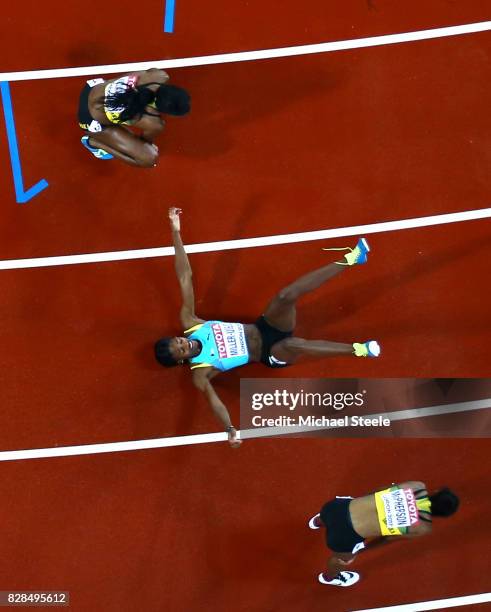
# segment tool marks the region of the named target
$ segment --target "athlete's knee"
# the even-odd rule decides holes
[[[156,159],[149,157],[137,157],[135,160],[138,166],[142,167],[147,168],[155,167],[157,163],[157,159],[155,158]]]
[[[144,143],[142,147],[139,147],[139,149],[135,154],[133,158],[138,165],[142,167],[153,167],[157,164],[158,158],[158,150],[148,143]]]

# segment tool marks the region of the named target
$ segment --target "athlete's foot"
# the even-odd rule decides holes
[[[86,135],[81,138],[81,142],[96,158],[106,160],[113,159],[113,155],[100,148],[94,147],[89,144],[89,136]]]
[[[354,355],[358,357],[379,357],[381,352],[381,348],[377,341],[373,340],[362,343],[353,343],[353,347]]]
[[[310,529],[314,529],[315,530],[319,529],[324,526],[320,519],[320,514],[316,514],[316,515],[312,517],[309,521],[308,525]]]
[[[325,248],[322,250],[350,251],[344,255],[345,261],[335,262],[339,265],[347,265],[349,266],[366,263],[368,258],[368,253],[370,252],[370,248],[366,239],[364,238],[359,238],[357,245],[353,248],[348,247],[342,248]]]
[[[319,574],[318,579],[320,583],[328,585],[344,587],[348,587],[353,585],[359,581],[360,577],[359,573],[347,571],[341,571],[338,575],[331,579],[327,575],[323,573]]]

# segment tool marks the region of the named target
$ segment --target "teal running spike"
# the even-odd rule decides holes
[[[89,136],[86,135],[81,138],[81,142],[83,146],[87,148],[96,158],[106,160],[113,159],[113,155],[100,148],[92,147],[89,143]]]
[[[323,250],[330,251],[350,251],[344,255],[345,261],[343,262],[334,262],[340,265],[347,265],[349,266],[366,263],[368,258],[368,253],[370,252],[370,248],[366,239],[361,237],[358,242],[354,248],[347,247],[343,248],[323,248]]]

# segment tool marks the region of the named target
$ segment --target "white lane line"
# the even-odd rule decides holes
[[[218,442],[223,442],[227,440],[227,434],[224,432],[214,433],[131,441],[81,445],[61,447],[5,451],[0,451],[0,461],[24,460],[95,454],[141,450]],[[401,411],[401,419],[393,418],[393,420],[399,420],[432,416],[439,414],[449,414],[489,408],[491,404],[491,399],[471,401],[450,405],[427,407]],[[285,428],[285,432],[277,431],[281,428],[265,428],[260,430],[252,429],[238,431],[238,437],[243,439],[266,436],[275,436],[292,433],[292,428]],[[301,431],[314,431],[327,428],[323,427],[307,427]],[[364,415],[368,418],[373,418],[378,415]],[[397,411],[386,415],[398,415]]]
[[[394,34],[371,37],[289,47],[203,56],[173,59],[94,66],[54,69],[8,72],[0,73],[0,81],[14,81],[82,76],[144,70],[153,67],[168,69],[269,59],[305,55],[410,42],[488,31],[491,29],[491,21],[474,23]]]
[[[186,253],[202,253],[247,248],[261,247],[353,236],[417,228],[482,219],[491,218],[491,208],[481,209],[401,220],[315,231],[251,238],[185,245]],[[170,256],[175,255],[173,246],[110,252],[33,258],[27,259],[0,260],[0,270],[6,270],[106,262]]]
[[[423,611],[446,609],[463,606],[483,603],[491,601],[491,592],[465,596],[453,598],[414,603],[409,604],[359,610],[351,611],[354,612],[380,612],[384,611],[399,612],[425,612]]]
[[[191,445],[226,441],[228,437],[226,432],[214,433],[152,439],[131,441],[59,447],[9,451],[0,451],[0,461],[24,460],[98,454],[116,452],[122,452]]]
[[[435,406],[364,415],[360,415],[367,419],[375,419],[379,417],[391,419],[391,422],[398,421],[445,415],[478,410],[491,409],[491,398],[460,403],[456,404],[447,404]],[[320,426],[276,427],[254,428],[245,430],[241,430],[241,438],[244,439],[264,437],[284,435],[297,435],[301,433],[335,429],[343,429],[346,427],[337,425],[330,427]],[[335,418],[343,417],[343,413],[335,414]]]

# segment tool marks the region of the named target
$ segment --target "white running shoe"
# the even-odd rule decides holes
[[[320,529],[321,526],[316,524],[316,520],[320,518],[320,514],[317,514],[310,519],[308,524],[309,528],[315,530]]]
[[[318,577],[319,582],[323,584],[336,586],[343,587],[348,587],[353,585],[359,581],[360,577],[359,573],[348,571],[342,571],[334,578],[330,580],[326,579],[323,573],[320,573]]]

